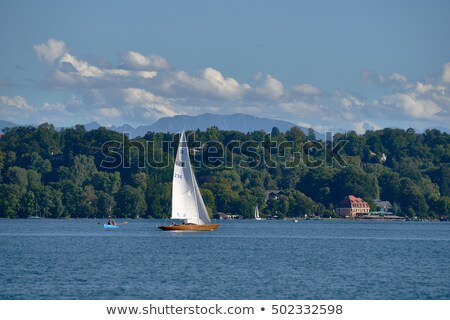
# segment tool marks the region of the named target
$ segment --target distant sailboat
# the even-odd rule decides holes
[[[255,220],[266,220],[262,218],[260,216],[258,205],[256,205],[254,213],[254,216]]]
[[[37,201],[37,199],[35,199],[35,215],[33,216],[29,216],[28,219],[41,219],[43,218],[40,213]]]
[[[211,231],[218,228],[220,224],[212,224],[193,172],[190,162],[189,155],[189,151],[184,131],[181,134],[174,167],[172,194],[172,212],[171,219],[179,220],[183,220],[183,224],[175,224],[168,226],[159,226],[160,229],[168,231]]]

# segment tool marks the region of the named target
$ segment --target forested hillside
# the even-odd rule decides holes
[[[422,218],[436,218],[450,213],[450,136],[437,130],[430,130],[418,135],[414,130],[388,129],[368,131],[362,136],[352,132],[345,134],[335,134],[333,142],[312,143],[315,139],[313,130],[308,135],[296,127],[282,133],[275,127],[269,135],[262,131],[247,133],[219,130],[214,127],[204,131],[188,132],[192,159],[204,199],[211,213],[223,212],[250,216],[255,205],[259,205],[262,213],[290,217],[309,215],[334,216],[334,205],[344,196],[350,194],[363,198],[375,209],[372,199],[390,200],[396,214]],[[130,140],[118,133],[102,128],[88,131],[82,126],[56,131],[52,124],[43,124],[37,127],[20,127],[5,129],[0,141],[0,218],[25,218],[35,214],[36,203],[42,216],[53,218],[100,218],[110,215],[118,217],[168,217],[170,209],[172,170],[179,135],[149,132],[143,137]],[[278,199],[266,199],[266,190],[284,190]]]

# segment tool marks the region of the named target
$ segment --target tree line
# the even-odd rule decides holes
[[[450,134],[433,129],[418,134],[412,129],[387,129],[366,132],[360,136],[353,131],[334,134],[333,139],[317,140],[312,129],[307,134],[295,127],[283,133],[275,127],[269,134],[263,131],[244,132],[220,130],[212,126],[205,131],[187,131],[192,160],[201,191],[210,213],[223,212],[250,217],[257,203],[262,214],[284,217],[323,216],[335,216],[334,207],[344,196],[351,194],[363,198],[376,210],[374,198],[392,202],[394,213],[412,218],[437,218],[450,215]],[[35,127],[30,126],[6,128],[0,140],[0,218],[25,218],[35,215],[37,209],[40,215],[50,218],[102,218],[110,216],[132,218],[164,218],[170,216],[173,163],[179,136],[168,133],[148,132],[145,136],[130,140],[127,136],[104,128],[88,131],[82,126],[57,130],[50,124],[46,123]],[[266,190],[284,190],[276,199],[266,197]],[[120,162],[113,166],[107,164],[120,155]],[[333,145],[339,145],[339,150],[333,150]]]

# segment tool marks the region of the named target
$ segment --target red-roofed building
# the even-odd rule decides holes
[[[336,209],[336,213],[340,216],[347,218],[353,218],[357,216],[362,215],[369,214],[370,210],[369,204],[362,199],[354,196],[350,195],[344,198],[340,203],[335,206]]]

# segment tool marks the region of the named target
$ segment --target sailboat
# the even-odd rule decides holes
[[[254,213],[254,216],[255,220],[264,220],[264,219],[260,217],[260,215],[258,205],[256,205]]]
[[[37,199],[35,199],[35,215],[33,216],[29,216],[28,219],[42,219],[42,215],[41,217],[38,205]]]
[[[181,134],[176,157],[174,167],[172,194],[172,208],[171,219],[178,220],[182,220],[183,224],[178,224],[174,223],[169,226],[159,226],[160,229],[168,231],[211,231],[218,228],[220,224],[212,224],[210,219],[203,199],[196,181],[189,157],[189,151],[184,131]]]

